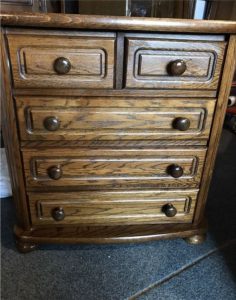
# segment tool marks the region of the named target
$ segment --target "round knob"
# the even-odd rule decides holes
[[[58,221],[62,221],[65,217],[65,213],[63,209],[64,208],[58,207],[54,209],[53,209],[51,213],[54,220]]]
[[[62,170],[60,166],[59,167],[57,166],[53,166],[51,167],[47,170],[48,174],[48,175],[51,179],[56,180],[60,179],[62,175]]]
[[[183,168],[181,166],[174,164],[172,165],[170,165],[167,169],[167,173],[172,176],[172,177],[177,178],[181,177],[183,174]]]
[[[61,57],[60,57],[56,59],[54,63],[54,70],[59,74],[66,74],[70,71],[71,67],[71,63],[70,62],[67,58]]]
[[[46,117],[44,120],[44,126],[46,130],[50,131],[54,131],[58,130],[60,126],[60,122],[57,118],[53,116],[48,116],[50,117]]]
[[[185,131],[189,129],[190,125],[190,120],[187,118],[179,117],[175,119],[174,118],[173,124],[173,128],[177,129],[181,131]]]
[[[171,204],[167,204],[162,207],[162,212],[165,213],[166,216],[169,217],[174,217],[177,213],[177,209]]]
[[[168,67],[168,71],[170,74],[171,75],[175,76],[179,76],[183,74],[186,70],[187,68],[186,63],[182,60],[178,59],[178,60],[173,61],[169,63]]]

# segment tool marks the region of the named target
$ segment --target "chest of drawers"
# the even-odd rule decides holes
[[[19,250],[25,252],[34,249],[38,243],[107,243],[145,241],[164,238],[182,237],[192,244],[203,241],[206,230],[204,211],[225,111],[236,60],[236,22],[194,21],[116,17],[104,17],[46,14],[2,14],[2,88],[3,132],[7,151],[14,198],[18,222],[14,230]]]

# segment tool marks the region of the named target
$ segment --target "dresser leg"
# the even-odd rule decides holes
[[[37,247],[37,245],[32,243],[26,242],[24,242],[18,239],[16,239],[16,246],[19,252],[23,253],[27,253],[32,251],[36,249]]]
[[[187,242],[187,243],[195,245],[200,244],[204,242],[206,238],[206,234],[197,234],[199,235],[194,235],[183,239]]]

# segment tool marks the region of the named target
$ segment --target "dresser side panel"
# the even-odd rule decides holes
[[[12,190],[14,202],[15,204],[18,223],[22,228],[26,229],[30,228],[30,223],[27,202],[26,198],[24,177],[22,164],[17,130],[16,119],[12,95],[11,78],[9,66],[9,61],[7,53],[7,47],[5,43],[5,38],[4,29],[2,29],[1,34],[1,57],[2,61],[1,66],[1,74],[2,78],[1,83],[1,87],[2,121],[2,130],[7,157],[8,161],[9,171],[11,179]]]
[[[209,141],[209,145],[206,157],[206,161],[201,183],[200,188],[199,197],[196,208],[194,220],[195,223],[200,223],[203,218],[205,206],[212,176],[219,143],[222,131],[224,119],[231,87],[232,82],[236,64],[236,35],[231,35],[229,41],[223,73],[219,91],[218,99],[217,103],[210,137]]]

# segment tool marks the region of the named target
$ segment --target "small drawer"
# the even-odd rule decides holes
[[[52,188],[72,186],[77,189],[86,188],[91,190],[100,187],[119,188],[123,186],[127,188],[144,186],[153,187],[198,187],[200,181],[206,150],[204,149],[113,149],[62,149],[56,149],[40,150],[24,149],[23,153],[26,181],[28,188],[37,187],[52,187]]]
[[[48,88],[97,88],[112,89],[114,78],[114,57],[115,37],[115,33],[83,33],[73,32],[63,33],[52,31],[43,31],[31,30],[20,32],[16,30],[10,30],[7,36],[11,61],[14,84],[15,88],[39,88],[43,87]]]
[[[172,38],[168,39],[164,36],[158,35],[156,39],[154,35],[150,38],[146,36],[141,37],[129,36],[126,38],[127,56],[127,67],[125,88],[152,89],[200,89],[215,90],[217,89],[222,67],[223,60],[226,43],[223,41],[213,41],[209,42],[192,40],[193,41],[184,40],[184,36],[177,39]]]
[[[91,97],[65,99],[59,98],[17,97],[16,101],[21,139],[26,140],[95,140],[157,140],[162,139],[187,140],[205,140],[206,144],[209,135],[215,104],[215,100],[185,99],[143,99],[139,101],[137,99],[111,98],[89,98]]]
[[[29,193],[29,200],[31,216],[33,225],[50,224],[58,225],[63,224],[100,225],[121,225],[144,224],[173,223],[191,223],[193,216],[198,190],[185,190],[163,191],[154,190],[144,191],[134,191],[132,190],[128,192],[124,191],[114,192],[116,191],[97,191],[73,193]]]

